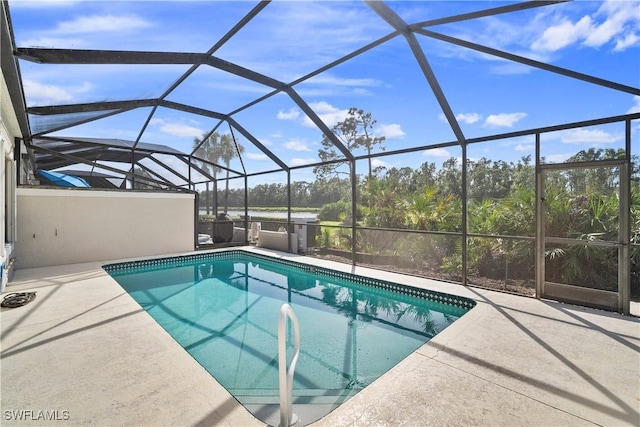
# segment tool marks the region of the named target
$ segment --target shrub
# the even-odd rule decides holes
[[[320,210],[318,217],[321,221],[343,221],[351,217],[351,202],[346,200],[341,200],[336,202],[324,205]],[[356,221],[361,221],[363,217],[362,206],[357,205]]]

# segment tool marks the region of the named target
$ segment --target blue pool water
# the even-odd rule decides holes
[[[301,335],[301,351],[295,374],[293,390],[295,405],[321,405],[327,412],[368,385],[465,313],[476,304],[471,300],[333,271],[234,250],[230,251],[104,266],[106,271],[188,352],[221,384],[260,419],[263,407],[278,404],[277,324],[281,305],[286,302],[290,304],[299,320]]]

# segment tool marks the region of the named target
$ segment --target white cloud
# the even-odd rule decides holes
[[[91,83],[85,82],[77,86],[64,87],[62,86],[45,84],[29,79],[23,79],[23,87],[30,106],[51,104],[70,103],[75,101],[78,95],[89,92],[92,88]]]
[[[453,33],[452,36],[529,58],[546,62],[550,62],[547,53],[533,52],[530,47],[532,40],[539,36],[553,21],[547,16],[543,16],[548,8],[539,8],[542,12],[525,22],[517,19],[504,19],[498,16],[486,17],[482,21],[463,30],[459,29],[457,34]],[[487,62],[489,73],[500,75],[516,75],[530,73],[534,68],[495,56],[448,44],[443,44],[437,47],[433,46],[434,54],[448,58],[456,58],[469,63],[478,61]]]
[[[370,96],[372,95],[372,91],[366,88],[359,87],[349,88],[351,87],[332,86],[328,85],[324,86],[308,86],[301,87],[298,93],[301,96],[306,99],[317,98],[336,97],[357,97]]]
[[[311,151],[311,150],[304,141],[297,140],[293,139],[285,143],[283,146],[289,150],[298,151]]]
[[[640,95],[634,95],[633,100],[634,104],[627,112],[627,114],[638,113],[640,113]]]
[[[318,160],[313,158],[292,158],[290,162],[290,166],[299,166],[303,165],[316,163]]]
[[[311,78],[306,82],[310,84],[321,85],[328,85],[332,87],[338,86],[345,87],[356,87],[360,88],[365,87],[373,87],[380,86],[382,83],[378,80],[370,78],[344,78],[333,76],[329,74],[324,74]]]
[[[602,24],[589,29],[588,34],[583,43],[588,46],[595,47],[599,47],[608,42],[619,30],[615,27],[615,23],[609,20],[607,20]]]
[[[573,23],[567,19],[557,25],[551,26],[544,31],[541,37],[532,43],[531,47],[533,50],[548,51],[556,51],[568,46],[589,35],[592,30],[592,22],[590,16],[584,16],[577,22]]]
[[[467,124],[472,124],[477,122],[483,118],[480,114],[474,112],[472,113],[460,113],[455,116],[457,120]]]
[[[340,109],[325,101],[318,101],[316,102],[310,102],[309,105],[319,118],[330,128],[347,117],[349,109]],[[381,124],[376,126],[375,133],[378,136],[383,136],[388,139],[395,139],[404,137],[405,133],[402,129],[400,124]],[[299,109],[292,108],[288,111],[279,111],[277,118],[283,120],[297,120],[300,115]],[[290,141],[285,144],[286,148],[301,151],[310,151],[306,145],[299,141]],[[300,122],[304,127],[317,128],[316,124],[307,116],[303,115]],[[299,148],[298,144],[302,144],[305,148]]]
[[[388,163],[376,158],[373,158],[371,162],[373,168],[382,167],[387,167],[389,166]]]
[[[558,154],[546,156],[545,157],[544,155],[545,163],[560,163],[564,162],[569,158],[574,155],[576,154],[574,153],[565,153],[561,154]]]
[[[515,75],[528,74],[532,71],[532,67],[527,66],[523,64],[517,63],[506,63],[490,67],[490,73],[498,75]]]
[[[260,29],[261,37],[243,36],[243,32],[233,39],[244,42],[221,48],[221,56],[232,62],[242,64],[249,68],[260,69],[262,73],[275,77],[283,81],[292,81],[303,75],[351,52],[373,41],[371,34],[388,34],[389,26],[375,14],[358,4],[350,2],[325,2],[283,1],[273,5],[265,11],[269,16],[269,20],[262,19],[255,23]],[[332,89],[322,84],[322,89]],[[335,87],[334,93],[342,88]],[[307,91],[299,90],[301,95]],[[371,83],[366,78],[364,83]],[[308,80],[304,86],[309,87]],[[350,84],[355,82],[346,81]]]
[[[299,93],[307,98],[312,97],[339,96],[368,96],[372,95],[370,88],[379,87],[383,85],[381,81],[371,78],[347,78],[339,77],[324,73],[318,76],[313,77],[307,80],[304,87],[300,89]]]
[[[400,124],[389,124],[387,125],[382,125],[378,128],[376,132],[379,136],[383,136],[387,139],[392,139],[401,138],[405,136],[405,132],[401,128]]]
[[[536,147],[533,145],[529,144],[527,145],[519,144],[515,146],[515,150],[518,151],[529,151],[534,149]]]
[[[247,153],[246,156],[248,159],[258,161],[262,161],[267,160],[269,159],[267,155],[266,154],[258,153]]]
[[[269,41],[274,38],[279,41],[286,41],[294,48],[301,51],[306,51],[313,57],[320,55],[340,56],[353,50],[354,46],[361,46],[369,40],[368,36],[372,30],[387,28],[377,17],[368,11],[345,2],[336,2],[332,4],[313,4],[313,14],[304,2],[285,2],[286,7],[281,8],[282,13],[275,17],[275,23],[265,39]]]
[[[186,125],[178,124],[168,124],[168,123],[161,126],[160,129],[163,132],[174,136],[178,136],[197,137],[203,134],[205,130],[194,127]]]
[[[50,37],[41,37],[39,38],[22,40],[18,40],[18,45],[22,47],[33,47],[52,48],[63,45],[68,44],[66,45],[81,46],[84,44],[84,40],[80,39],[73,39]]]
[[[561,133],[560,140],[566,144],[580,144],[595,145],[613,143],[623,139],[623,134],[613,134],[597,129],[590,129],[578,128],[576,129],[572,129]]]
[[[351,95],[362,96],[368,96],[372,95],[372,92],[370,90],[363,88],[354,88],[350,93]]]
[[[474,112],[469,113],[460,113],[455,116],[456,120],[468,124],[473,124],[477,122],[483,118],[481,114]],[[444,123],[448,123],[446,116],[442,113],[438,113],[438,119]]]
[[[151,119],[150,124],[154,125],[159,126],[160,131],[167,134],[178,137],[200,137],[206,132],[202,129],[187,125],[178,123],[171,123],[166,121],[162,119]]]
[[[32,80],[25,79],[23,82],[23,86],[25,95],[32,105],[38,105],[58,103],[67,103],[73,100],[72,95],[65,89],[59,86],[42,84]]]
[[[296,108],[291,108],[286,112],[282,110],[278,111],[277,116],[278,120],[293,120],[297,119],[300,115],[300,111]]]
[[[451,156],[450,152],[448,150],[441,148],[437,148],[433,149],[425,150],[423,153],[424,156],[432,157],[445,158],[450,158]]]
[[[324,101],[309,103],[309,105],[325,124],[330,128],[347,117],[348,109],[344,109],[342,110]],[[315,128],[316,126],[306,115],[303,120],[304,126]]]
[[[517,113],[510,113],[492,114],[488,116],[483,125],[483,126],[492,128],[499,127],[512,127],[516,123],[528,115],[522,112]]]
[[[260,142],[266,147],[270,147],[274,145],[274,144],[271,140],[267,139],[259,139],[259,143]]]
[[[11,2],[11,9],[24,8],[40,8],[59,7],[63,7],[72,6],[79,2],[85,0],[21,0],[23,1]]]
[[[637,45],[640,40],[640,36],[634,33],[630,33],[616,41],[616,45],[614,50],[619,51],[625,50],[627,48],[632,46]]]
[[[579,43],[591,47],[598,48],[609,43],[615,43],[614,49],[619,51],[638,44],[640,37],[638,31],[640,20],[640,3],[633,1],[608,0],[602,3],[596,12],[590,15],[586,15],[575,21],[565,17],[557,24],[545,29],[541,36],[530,45],[533,50],[553,52],[574,44]]]
[[[248,82],[236,82],[233,77],[223,73],[218,73],[212,80],[202,85],[216,90],[232,93],[244,93],[262,95],[266,94],[269,90],[264,86]]]
[[[616,41],[616,45],[621,40],[627,39],[630,36],[635,36],[637,40],[638,23],[640,23],[640,4],[635,1],[610,1],[603,2],[596,14],[598,16],[605,16],[605,21],[598,25],[595,25],[593,31],[589,34],[584,43],[586,46],[599,47],[611,41]]]
[[[118,32],[144,28],[151,26],[149,22],[135,16],[96,15],[91,16],[85,16],[77,18],[71,21],[60,22],[55,31],[59,33],[69,34],[80,33],[111,32]]]

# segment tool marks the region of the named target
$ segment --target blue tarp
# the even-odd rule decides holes
[[[48,171],[42,170],[38,170],[37,173],[44,178],[54,184],[63,187],[79,187],[88,188],[91,186],[83,179],[78,177],[57,172]]]

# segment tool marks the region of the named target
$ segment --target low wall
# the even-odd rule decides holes
[[[292,245],[292,252],[297,254],[297,238],[296,234],[289,234],[286,232],[281,232],[264,230],[260,230],[258,237],[257,246],[261,247],[285,252],[289,252],[289,247],[288,236],[290,236]]]
[[[194,250],[194,195],[181,193],[120,192],[112,191],[75,190],[34,188],[17,188],[17,241],[15,247],[17,269],[158,255]]]

